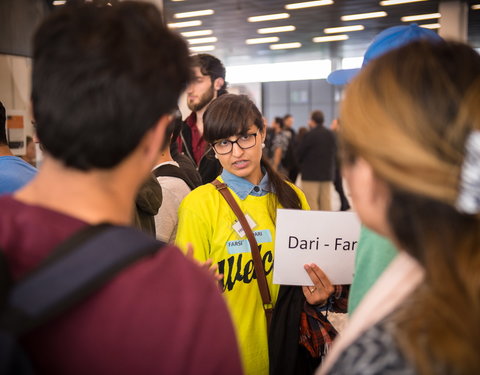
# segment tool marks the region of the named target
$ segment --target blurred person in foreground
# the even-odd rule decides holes
[[[94,2],[64,6],[47,17],[35,33],[33,48],[32,104],[38,138],[44,148],[45,158],[37,177],[29,184],[14,194],[0,198],[0,247],[4,250],[12,277],[19,280],[47,258],[58,244],[90,225],[105,223],[127,226],[132,218],[136,193],[154,165],[162,144],[166,142],[164,134],[179,96],[190,76],[188,49],[183,41],[165,27],[160,12],[153,4],[127,1],[104,7]],[[22,342],[38,374],[240,374],[241,370],[236,341],[228,312],[212,278],[190,261],[175,247],[165,246],[154,255],[143,258],[125,268],[92,295],[66,313],[28,334]]]
[[[423,40],[393,50],[369,63],[348,86],[340,112],[342,156],[345,176],[355,209],[364,225],[391,240],[399,250],[397,256],[358,306],[349,324],[328,355],[319,374],[475,374],[480,372],[480,358],[477,351],[480,346],[480,287],[478,280],[480,269],[480,113],[478,103],[480,95],[480,56],[470,47],[461,43]]]

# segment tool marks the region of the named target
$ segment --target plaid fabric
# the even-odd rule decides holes
[[[336,285],[334,293],[328,299],[326,306],[320,307],[313,306],[305,302],[303,310],[300,319],[300,327],[299,344],[305,347],[313,358],[318,358],[324,356],[327,352],[329,347],[338,333],[328,319],[328,312],[346,313],[347,309],[349,285]]]

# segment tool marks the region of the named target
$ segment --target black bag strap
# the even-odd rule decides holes
[[[259,249],[254,235],[244,215],[228,188],[227,184],[223,183],[216,179],[211,182],[222,195],[229,205],[237,217],[246,235],[250,245],[254,268],[257,278],[257,282],[261,296],[267,321],[267,329],[269,329],[273,312],[273,306],[264,268]]]
[[[153,174],[157,177],[161,177],[166,176],[176,177],[181,179],[189,186],[190,190],[194,190],[197,187],[193,181],[187,175],[184,170],[171,164],[165,164],[158,167],[153,170]]]
[[[90,226],[78,232],[57,247],[49,258],[37,268],[21,280],[15,283],[10,290],[0,320],[1,329],[18,336],[28,332],[65,312],[97,290],[130,264],[142,257],[156,253],[165,244],[133,228],[106,224],[101,224],[94,226]]]

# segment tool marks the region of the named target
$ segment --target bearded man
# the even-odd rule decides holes
[[[214,158],[214,154],[210,146],[203,138],[203,115],[210,103],[219,96],[227,92],[225,78],[226,71],[224,66],[218,58],[208,54],[200,54],[193,56],[192,69],[194,77],[192,81],[186,90],[188,107],[192,112],[184,121],[178,143],[179,150],[189,157],[195,164],[202,178],[202,183],[208,183],[215,179],[220,173],[221,167],[218,161]]]

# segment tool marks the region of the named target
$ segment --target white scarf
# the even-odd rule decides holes
[[[365,331],[391,313],[398,306],[411,294],[424,278],[424,270],[417,261],[405,252],[401,251],[387,268],[365,296],[351,318],[348,324],[334,342],[331,349],[323,362],[321,367],[317,370],[316,375],[325,375],[331,368],[342,352],[360,336]]]

